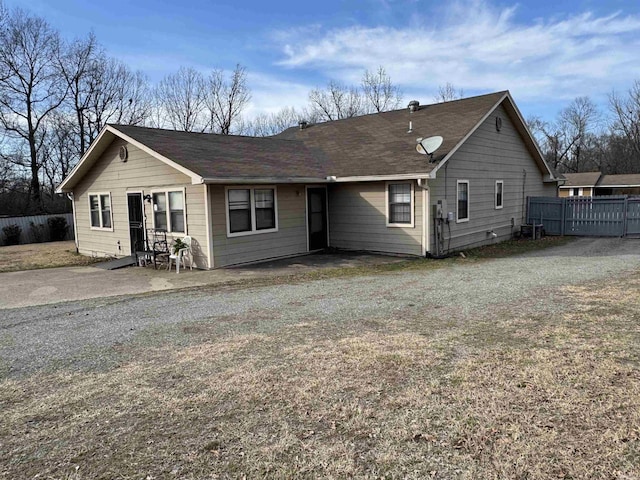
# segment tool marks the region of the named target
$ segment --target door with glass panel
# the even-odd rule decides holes
[[[326,188],[309,188],[307,191],[307,208],[308,226],[309,248],[310,251],[322,249],[327,247],[327,233]]]

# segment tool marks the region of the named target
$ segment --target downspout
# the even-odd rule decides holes
[[[430,201],[428,184],[427,183],[427,179],[421,178],[417,178],[417,185],[422,189],[423,195],[422,202],[423,210],[422,214],[423,222],[423,230],[422,234],[423,246],[423,254],[425,257],[430,250],[429,214],[429,203]]]
[[[69,192],[71,193],[67,193],[67,198],[71,201],[72,205],[72,216],[73,220],[74,238],[74,242],[76,250],[76,253],[79,253],[79,248],[77,236],[77,228],[76,213],[74,197],[73,192]]]

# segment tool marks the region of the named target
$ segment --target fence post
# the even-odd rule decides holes
[[[626,194],[624,198],[623,219],[623,228],[622,237],[624,237],[627,235],[628,221],[627,217],[628,207],[628,197]]]
[[[566,206],[565,207],[566,198],[561,198],[561,233],[560,231],[561,236],[565,236],[565,226],[566,216],[565,212]]]
[[[529,219],[530,211],[531,197],[529,196],[527,196],[526,211],[526,222],[527,224],[531,224],[530,217]]]

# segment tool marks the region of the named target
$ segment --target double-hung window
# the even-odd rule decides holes
[[[228,237],[247,235],[257,233],[277,232],[277,202],[276,189],[272,187],[247,187],[237,188],[226,188],[227,220],[227,233]]]
[[[185,225],[184,190],[177,190],[173,191],[153,192],[153,208],[154,228],[161,229],[174,233],[186,233]]]
[[[503,183],[505,183],[501,180],[497,180],[495,183],[495,209],[502,209],[503,207]]]
[[[411,182],[404,182],[402,183],[387,183],[387,226],[391,226],[412,227],[414,222],[413,213],[413,186]]]
[[[457,180],[457,222],[465,222],[469,220],[469,180]]]
[[[97,229],[112,230],[111,193],[99,193],[97,194],[89,194],[90,220],[92,230],[93,229]]]

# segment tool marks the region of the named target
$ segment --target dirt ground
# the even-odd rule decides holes
[[[0,246],[0,272],[7,272],[67,266],[77,266],[90,265],[98,260],[90,257],[79,255],[75,252],[75,245],[73,241],[64,241],[62,242],[56,242],[38,243],[22,245]]]

